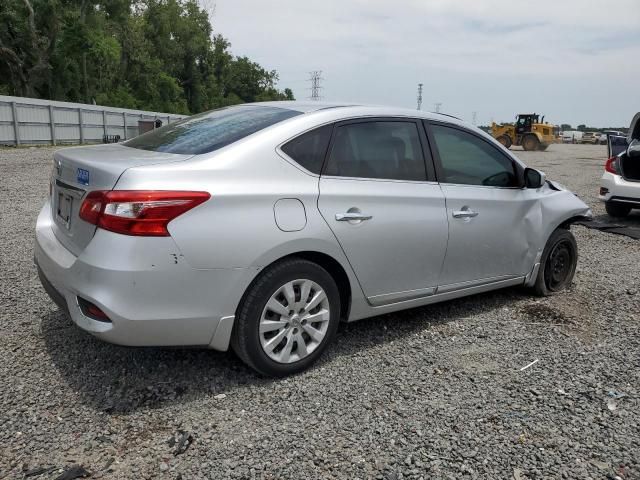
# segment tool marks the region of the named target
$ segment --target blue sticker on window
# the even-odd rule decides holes
[[[77,182],[84,185],[89,185],[89,172],[90,171],[79,168],[77,170]]]

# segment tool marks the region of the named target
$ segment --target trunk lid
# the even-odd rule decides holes
[[[96,190],[112,190],[123,172],[132,167],[180,161],[190,158],[194,155],[173,154],[136,149],[117,144],[104,145],[68,148],[55,152],[53,170],[51,180],[51,206],[54,223],[54,234],[63,245],[75,255],[79,255],[89,243],[95,233],[96,227],[79,218],[79,210],[84,197],[90,192]]]

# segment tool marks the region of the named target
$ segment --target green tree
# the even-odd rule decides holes
[[[278,72],[266,69],[244,56],[236,57],[231,53],[229,41],[214,33],[207,13],[193,0],[3,0],[0,4],[0,92],[23,96],[103,104],[114,106],[180,113],[191,113],[243,102],[294,98],[291,89],[278,90]]]

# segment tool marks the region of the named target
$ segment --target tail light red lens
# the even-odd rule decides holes
[[[103,229],[126,235],[143,236],[170,236],[167,227],[168,223],[180,215],[211,198],[208,192],[176,191],[95,191],[90,193],[82,203],[79,214],[82,219]]]
[[[619,174],[618,164],[617,157],[611,157],[606,161],[605,166],[605,171],[614,174]]]

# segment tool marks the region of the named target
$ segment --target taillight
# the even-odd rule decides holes
[[[143,236],[170,236],[167,227],[168,223],[180,215],[211,198],[208,192],[176,191],[143,191],[123,190],[121,191],[95,191],[90,193],[82,203],[79,214],[82,219],[103,229],[126,235]]]
[[[606,161],[605,166],[605,171],[614,174],[619,174],[619,171],[617,157],[611,157]]]

